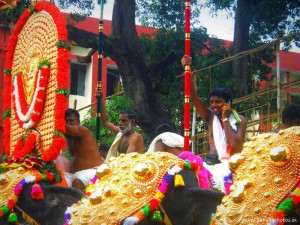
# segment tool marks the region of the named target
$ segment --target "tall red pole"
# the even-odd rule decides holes
[[[185,151],[189,151],[189,144],[190,124],[190,80],[191,70],[189,65],[186,65],[184,69],[184,149]],[[185,0],[185,55],[190,56],[190,15],[191,13],[190,0]]]

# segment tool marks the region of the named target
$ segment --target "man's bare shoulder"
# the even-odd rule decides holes
[[[76,136],[80,137],[81,136],[85,136],[91,134],[90,130],[87,127],[79,125],[74,126],[68,125],[66,125],[66,131],[68,135],[72,136]]]
[[[143,138],[141,134],[135,132],[130,135],[130,139],[137,140],[135,141],[143,140]]]

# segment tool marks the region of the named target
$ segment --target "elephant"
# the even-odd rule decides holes
[[[144,214],[143,219],[137,220],[137,215],[141,212],[148,211],[143,208],[149,204],[151,209],[151,202],[156,198],[158,192],[155,190],[160,190],[165,178],[169,174],[171,174],[176,164],[184,162],[176,156],[168,153],[157,152],[155,153],[138,154],[132,153],[118,156],[113,162],[98,168],[97,173],[97,177],[88,188],[84,199],[68,209],[65,224],[77,224],[80,222],[88,224],[116,224],[131,225],[135,224],[146,225],[162,224],[152,220],[152,211],[148,214]],[[216,210],[217,205],[220,204],[224,194],[218,191],[200,189],[198,179],[194,172],[186,167],[174,175],[170,181],[161,203],[163,215],[170,220],[172,225],[208,225],[212,215]],[[184,181],[184,185],[176,185],[176,175],[180,175]],[[150,193],[150,198],[146,195]],[[151,198],[153,193],[155,198]],[[159,180],[153,181],[154,178]],[[138,204],[137,208],[134,204]]]
[[[43,181],[39,182],[44,194],[44,199],[40,200],[36,200],[31,198],[31,191],[33,184],[29,184],[25,185],[20,195],[18,200],[17,205],[14,210],[17,214],[20,224],[26,225],[29,224],[22,216],[20,209],[32,218],[38,223],[42,225],[62,225],[64,222],[64,213],[67,207],[80,200],[83,195],[83,193],[73,188],[62,187],[53,185]],[[9,216],[4,216],[4,217],[0,219],[0,225],[8,225],[7,218]]]

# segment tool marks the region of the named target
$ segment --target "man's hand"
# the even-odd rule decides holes
[[[232,112],[232,111],[231,107],[229,103],[225,103],[222,107],[222,117],[223,119],[228,118],[229,118],[229,117]]]
[[[181,60],[181,63],[183,68],[187,65],[191,65],[192,61],[192,58],[186,55],[185,54]]]
[[[96,98],[102,98],[103,94],[101,89],[100,88],[96,88],[96,90],[95,94]]]

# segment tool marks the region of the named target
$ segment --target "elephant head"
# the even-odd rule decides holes
[[[218,192],[201,192],[195,172],[187,168],[193,168],[197,170],[198,166],[183,160],[169,153],[157,152],[156,153],[140,154],[133,153],[120,156],[108,164],[98,168],[97,173],[97,177],[87,189],[86,197],[80,202],[69,208],[66,213],[67,220],[64,224],[76,224],[80,221],[89,224],[116,224],[131,225],[133,224],[152,225],[157,223],[151,220],[153,210],[163,208],[164,217],[171,221],[172,225],[207,224],[210,222],[204,223],[199,223],[198,218],[195,219],[195,209],[200,211],[196,216],[207,216],[204,221],[209,221],[213,212],[223,195]],[[203,201],[202,197],[208,197],[209,201]],[[161,202],[161,207],[157,207],[159,202]],[[210,206],[207,207],[208,202]]]
[[[44,194],[44,199],[40,200],[36,200],[31,198],[31,192],[33,184],[29,184],[25,185],[19,197],[15,211],[18,215],[18,218],[21,224],[30,224],[23,218],[21,210],[28,215],[38,223],[44,225],[62,225],[64,222],[64,213],[67,207],[70,206],[79,200],[83,195],[83,193],[73,188],[69,188],[51,185],[51,184],[44,182],[39,182]],[[7,216],[0,219],[0,225],[7,225]]]

